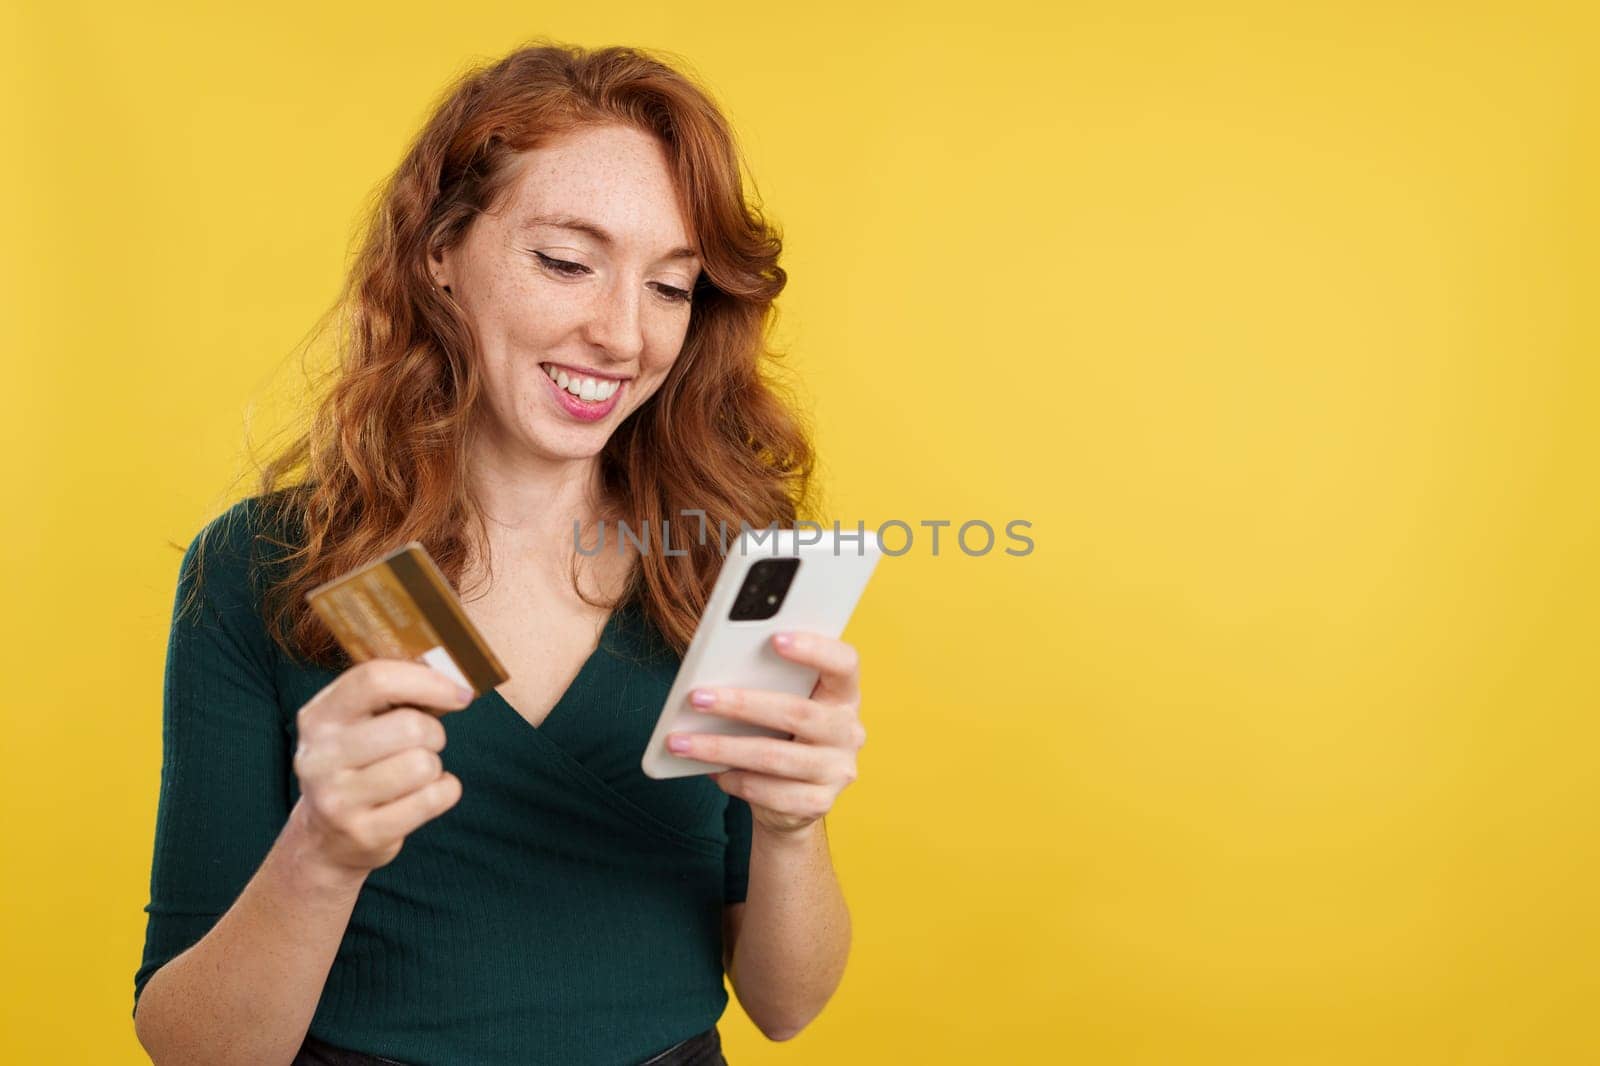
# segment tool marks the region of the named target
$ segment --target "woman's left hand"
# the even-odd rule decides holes
[[[840,792],[857,778],[857,753],[865,743],[865,731],[859,719],[859,655],[851,644],[812,633],[774,634],[773,647],[782,657],[817,668],[820,676],[809,698],[759,689],[697,688],[690,698],[696,710],[761,725],[792,735],[792,739],[700,733],[669,733],[668,746],[676,754],[733,768],[710,775],[726,793],[746,800],[757,826],[778,833],[800,832],[830,811]],[[701,702],[702,694],[709,694],[712,702]]]

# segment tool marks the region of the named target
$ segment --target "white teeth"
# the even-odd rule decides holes
[[[609,398],[621,385],[619,381],[584,377],[570,376],[563,370],[549,366],[544,366],[545,371],[559,387],[588,402],[602,401]]]

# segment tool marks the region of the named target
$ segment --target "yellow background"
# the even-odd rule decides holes
[[[160,679],[179,548],[226,502],[252,409],[257,441],[291,409],[300,374],[290,353],[338,289],[357,215],[451,74],[533,36],[664,48],[684,58],[727,106],[788,249],[779,334],[814,412],[833,517],[1032,521],[1033,554],[968,558],[945,543],[884,562],[847,636],[863,651],[868,747],[828,826],[856,926],[849,972],[825,1014],[790,1044],[769,1044],[732,1004],[721,1023],[731,1063],[1569,1063],[1600,1060],[1600,846],[1596,836],[1597,407],[1595,26],[1582,8],[1522,3],[871,5],[302,3],[149,7],[56,0],[10,8],[0,47],[7,153],[3,244],[6,663],[0,1061],[142,1062],[128,1013],[141,944],[160,757]]]

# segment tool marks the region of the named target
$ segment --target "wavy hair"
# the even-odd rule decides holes
[[[349,275],[329,317],[339,320],[337,368],[305,431],[259,468],[259,536],[279,545],[281,572],[264,590],[267,629],[280,648],[317,664],[334,665],[341,654],[331,634],[305,602],[304,593],[413,539],[422,542],[451,582],[458,585],[474,545],[490,566],[482,513],[467,476],[468,445],[482,383],[470,324],[428,275],[427,257],[460,241],[478,214],[495,210],[509,186],[515,156],[550,137],[593,124],[627,124],[658,137],[667,155],[682,213],[699,245],[702,262],[684,345],[659,390],[618,427],[599,455],[604,514],[657,530],[687,507],[703,510],[710,528],[792,526],[810,507],[815,458],[807,429],[765,373],[775,299],[786,285],[780,232],[744,197],[742,158],[730,126],[704,89],[655,54],[632,47],[585,48],[539,41],[457,77],[378,194]],[[722,561],[716,535],[681,545],[688,553],[640,552],[617,604],[635,599],[678,655],[685,651]]]

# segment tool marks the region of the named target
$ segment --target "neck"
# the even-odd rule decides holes
[[[488,545],[497,569],[503,562],[537,562],[541,570],[553,565],[564,574],[574,552],[573,521],[587,525],[598,516],[602,499],[599,456],[576,459],[550,459],[508,450],[495,441],[481,436],[469,450],[468,467],[478,502],[482,509]]]

